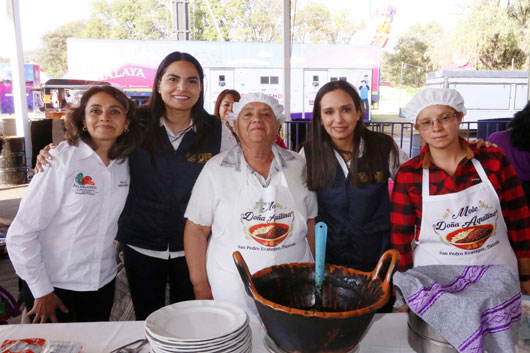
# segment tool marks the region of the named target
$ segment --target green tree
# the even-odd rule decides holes
[[[520,42],[521,49],[523,49],[526,55],[530,55],[530,0],[516,0],[510,2],[507,7],[507,14],[509,18],[515,21],[516,25],[516,35]]]
[[[67,72],[66,39],[69,37],[81,37],[86,25],[83,21],[76,21],[63,25],[52,31],[45,33],[41,39],[41,48],[38,50],[37,55],[38,61],[48,74],[55,77],[62,77]]]
[[[404,85],[417,86],[425,81],[426,72],[435,70],[438,66],[432,61],[433,49],[440,40],[443,40],[444,35],[441,26],[436,23],[431,23],[425,26],[416,25],[409,28],[407,32],[399,36],[393,53],[384,52],[383,57],[382,70],[383,80],[387,80],[398,86],[400,82]]]
[[[164,0],[99,0],[92,3],[91,14],[87,23],[81,22],[72,22],[47,33],[41,38],[41,47],[37,53],[38,61],[49,74],[56,77],[61,77],[67,72],[66,41],[67,37],[88,38],[129,39],[167,39],[171,37],[171,13]]]
[[[303,43],[321,43],[325,44],[333,41],[332,18],[330,10],[324,5],[310,1],[294,15],[293,32],[294,42]]]
[[[520,27],[527,27],[530,23],[530,0],[517,0],[513,1],[509,1],[507,7],[507,15],[511,18],[515,20]]]
[[[310,1],[301,9],[294,14],[293,19],[293,41],[299,43],[343,44],[351,44],[353,35],[361,28],[364,27],[364,24],[358,24],[350,20],[345,11],[340,11],[333,13],[324,5]]]
[[[241,27],[241,19],[244,15],[245,0],[209,0],[209,3],[224,41],[245,41],[247,37],[238,35],[238,32]],[[220,39],[209,11],[205,0],[197,0],[190,3],[191,40],[217,41]]]
[[[217,31],[212,20],[205,1],[198,0],[190,3],[190,36],[192,40],[215,41],[221,40],[218,35]],[[229,24],[228,24],[231,19],[226,16],[232,12],[226,11],[222,3],[216,0],[210,2],[211,7],[224,40],[230,40],[228,33],[230,28]]]
[[[171,12],[167,5],[167,1],[159,0],[99,0],[92,3],[91,14],[83,35],[88,38],[129,39],[145,40],[150,39],[169,39],[172,33],[171,16]]]
[[[477,69],[483,69],[498,70],[511,68],[513,59],[514,68],[521,68],[526,59],[524,52],[520,47],[521,43],[517,40],[521,32],[521,23],[527,23],[527,15],[521,12],[519,15],[509,15],[509,11],[510,3],[497,0],[476,0],[471,6],[470,12],[465,19],[457,24],[456,32],[452,36],[453,41],[457,47],[462,47],[470,58],[478,65]]]
[[[209,0],[210,6],[224,40],[235,41],[277,42],[282,40],[282,1],[278,0]],[[344,11],[333,14],[325,5],[310,1],[301,8],[296,8],[293,1],[291,11],[292,33],[292,40],[296,43],[321,43],[350,44],[353,35],[363,24],[359,25],[349,20]],[[196,40],[219,40],[218,34],[206,4],[206,0],[197,0],[190,3],[191,21],[191,39]]]
[[[352,21],[347,17],[347,13],[343,11],[339,12],[335,13],[334,12],[331,27],[330,44],[351,44],[354,34],[359,31],[365,28],[366,24],[362,22],[357,23]]]
[[[235,40],[242,41],[265,42],[277,42],[281,41],[282,33],[282,4],[281,0],[243,0],[241,3],[240,14],[234,20],[231,31]]]

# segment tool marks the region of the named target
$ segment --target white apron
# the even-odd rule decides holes
[[[449,194],[433,196],[429,195],[429,169],[423,169],[422,192],[422,218],[420,234],[413,255],[414,266],[435,265],[443,264],[450,265],[469,265],[506,264],[512,268],[518,273],[517,259],[509,241],[507,229],[498,196],[479,161],[472,158],[472,162],[482,182],[459,192]]]
[[[207,272],[214,299],[231,302],[241,306],[255,320],[258,314],[252,299],[246,294],[243,284],[232,257],[232,253],[236,250],[240,251],[248,266],[251,273],[273,265],[296,262],[313,262],[313,258],[306,238],[307,234],[307,221],[306,212],[297,209],[294,198],[289,189],[283,170],[279,172],[281,180],[280,185],[272,185],[266,188],[249,183],[247,163],[241,153],[241,171],[236,181],[240,186],[233,203],[223,205],[230,210],[220,210],[219,214],[228,214],[227,219],[214,220],[226,223],[225,230],[220,234],[212,234],[207,253]],[[274,158],[279,159],[273,147]]]

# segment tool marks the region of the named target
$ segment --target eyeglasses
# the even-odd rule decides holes
[[[446,113],[441,116],[432,120],[428,119],[423,120],[416,123],[416,128],[423,131],[427,130],[433,127],[435,123],[436,122],[437,122],[441,125],[446,125],[452,122],[453,118],[454,118],[458,115],[455,113]]]

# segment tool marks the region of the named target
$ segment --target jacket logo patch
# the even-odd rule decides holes
[[[383,172],[379,171],[375,173],[375,178],[376,182],[383,182],[385,181],[383,176]]]
[[[194,163],[206,163],[211,157],[212,159],[212,153],[198,153],[197,155],[193,156],[188,156],[186,159],[187,162]]]
[[[83,195],[95,195],[97,192],[97,187],[95,183],[91,177],[87,175],[85,177],[83,173],[78,173],[74,179],[73,190],[76,194]]]
[[[79,173],[75,178],[75,182],[79,185],[95,185],[94,180],[93,182],[92,177],[88,176],[84,176],[83,173]]]
[[[374,180],[379,183],[385,181],[383,172],[379,171],[374,174]],[[367,183],[368,181],[368,175],[364,172],[358,172],[358,176],[361,183]]]

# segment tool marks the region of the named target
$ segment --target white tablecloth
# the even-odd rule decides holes
[[[54,341],[64,341],[79,342],[83,347],[83,353],[107,353],[127,343],[144,337],[144,321],[128,321],[126,322],[69,323],[57,324],[14,325],[0,326],[0,343],[7,339],[32,338],[36,337]],[[392,314],[376,314],[365,336],[360,343],[360,353],[415,353],[407,342],[407,315],[400,313]],[[264,331],[260,324],[256,322],[251,322],[253,337],[253,353],[269,353],[263,343]],[[146,353],[150,350],[146,347],[141,353]]]

